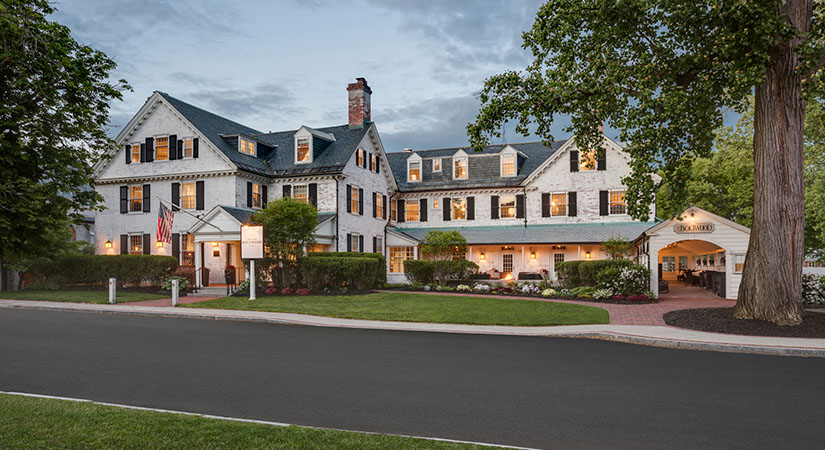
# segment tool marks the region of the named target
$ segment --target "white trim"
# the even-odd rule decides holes
[[[439,158],[431,158],[433,162],[432,168],[432,172],[434,173],[438,173],[442,172],[443,162],[443,158],[441,157],[437,157]],[[435,162],[438,161],[438,169],[436,169],[436,165]]]
[[[750,234],[750,229],[742,225],[729,220],[710,212],[696,206],[692,206],[676,217],[683,217],[688,215],[691,213],[700,213],[709,216],[710,218],[737,230],[746,233]],[[673,224],[676,218],[672,218],[665,221],[646,230],[643,234],[650,236],[669,225]],[[700,240],[708,240],[704,238]]]
[[[469,158],[466,152],[459,150],[452,155],[452,180],[469,180]],[[465,177],[456,178],[456,163],[458,160],[462,160],[466,163],[465,172]]]
[[[258,142],[251,138],[246,137],[242,135],[238,135],[237,150],[239,153],[258,158],[257,157]],[[248,147],[250,143],[254,144],[254,149],[252,153],[246,153],[241,150],[242,145],[242,141],[246,141]]]
[[[508,145],[503,150],[499,152],[499,160],[500,177],[504,178],[508,178],[515,177],[518,173],[518,152],[512,147]],[[509,175],[504,174],[504,168],[505,158],[510,158],[510,156],[513,160],[513,173]]]
[[[423,174],[423,161],[421,157],[414,153],[406,159],[407,165],[406,175],[408,183],[418,183],[422,182]],[[418,180],[413,180],[410,178],[411,172],[411,164],[418,164]]]
[[[303,126],[294,136],[294,152],[293,159],[295,165],[311,164],[314,160],[313,155],[314,151],[313,138],[311,133]],[[308,160],[304,161],[300,161],[298,158],[299,141],[303,139],[307,139],[308,143]]]

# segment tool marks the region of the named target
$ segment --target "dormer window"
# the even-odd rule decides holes
[[[465,153],[464,156],[453,156],[454,175],[454,179],[468,179],[468,158]]]
[[[515,165],[516,167],[516,154],[501,154],[501,176],[506,177],[515,176],[516,172]]]
[[[416,182],[421,181],[421,161],[410,161],[408,167],[408,182]]]
[[[255,156],[256,152],[256,142],[243,138],[239,138],[239,151],[248,155]]]
[[[441,158],[437,158],[433,160],[433,172],[441,172]]]
[[[311,162],[310,157],[311,153],[310,142],[310,137],[302,137],[297,139],[296,154],[296,163],[307,163]]]

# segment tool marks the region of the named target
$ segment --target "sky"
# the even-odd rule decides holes
[[[303,125],[316,128],[347,124],[347,84],[363,76],[372,89],[372,114],[386,151],[467,146],[466,125],[474,119],[481,105],[477,97],[486,78],[507,70],[522,70],[532,61],[529,52],[521,48],[521,33],[531,27],[541,0],[478,0],[471,2],[456,0],[367,0],[357,1],[309,0],[253,1],[179,0],[171,1],[147,0],[56,0],[52,19],[69,27],[78,41],[107,53],[118,65],[111,78],[127,80],[134,90],[112,105],[110,135],[115,136],[156,89],[192,104],[264,132],[296,129]],[[509,125],[503,138],[493,138],[491,143],[536,141],[539,137],[517,135]],[[556,139],[567,139],[569,118],[560,117],[551,132]],[[616,139],[617,133],[608,126],[605,134]]]

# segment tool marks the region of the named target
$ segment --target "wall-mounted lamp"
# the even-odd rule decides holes
[[[480,259],[482,260],[486,260],[486,256],[484,252],[481,252],[480,255]]]
[[[111,240],[107,240],[104,244],[104,248],[109,249],[113,248],[113,244]]]
[[[591,255],[590,251],[586,251],[585,256],[586,259],[591,259]]]
[[[695,220],[695,213],[693,212],[690,213],[690,218],[691,220]]]
[[[211,241],[211,246],[214,247],[218,247],[219,245],[219,243],[214,241],[212,243]]]
[[[533,261],[534,260],[536,259],[536,255],[535,251],[532,251],[530,255],[530,257]]]
[[[158,240],[157,242],[156,240],[156,247],[158,248],[162,248],[163,246],[163,241]]]

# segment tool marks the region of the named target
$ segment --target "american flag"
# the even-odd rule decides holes
[[[171,243],[171,234],[174,217],[174,212],[162,203],[161,202],[158,215],[157,241]]]

